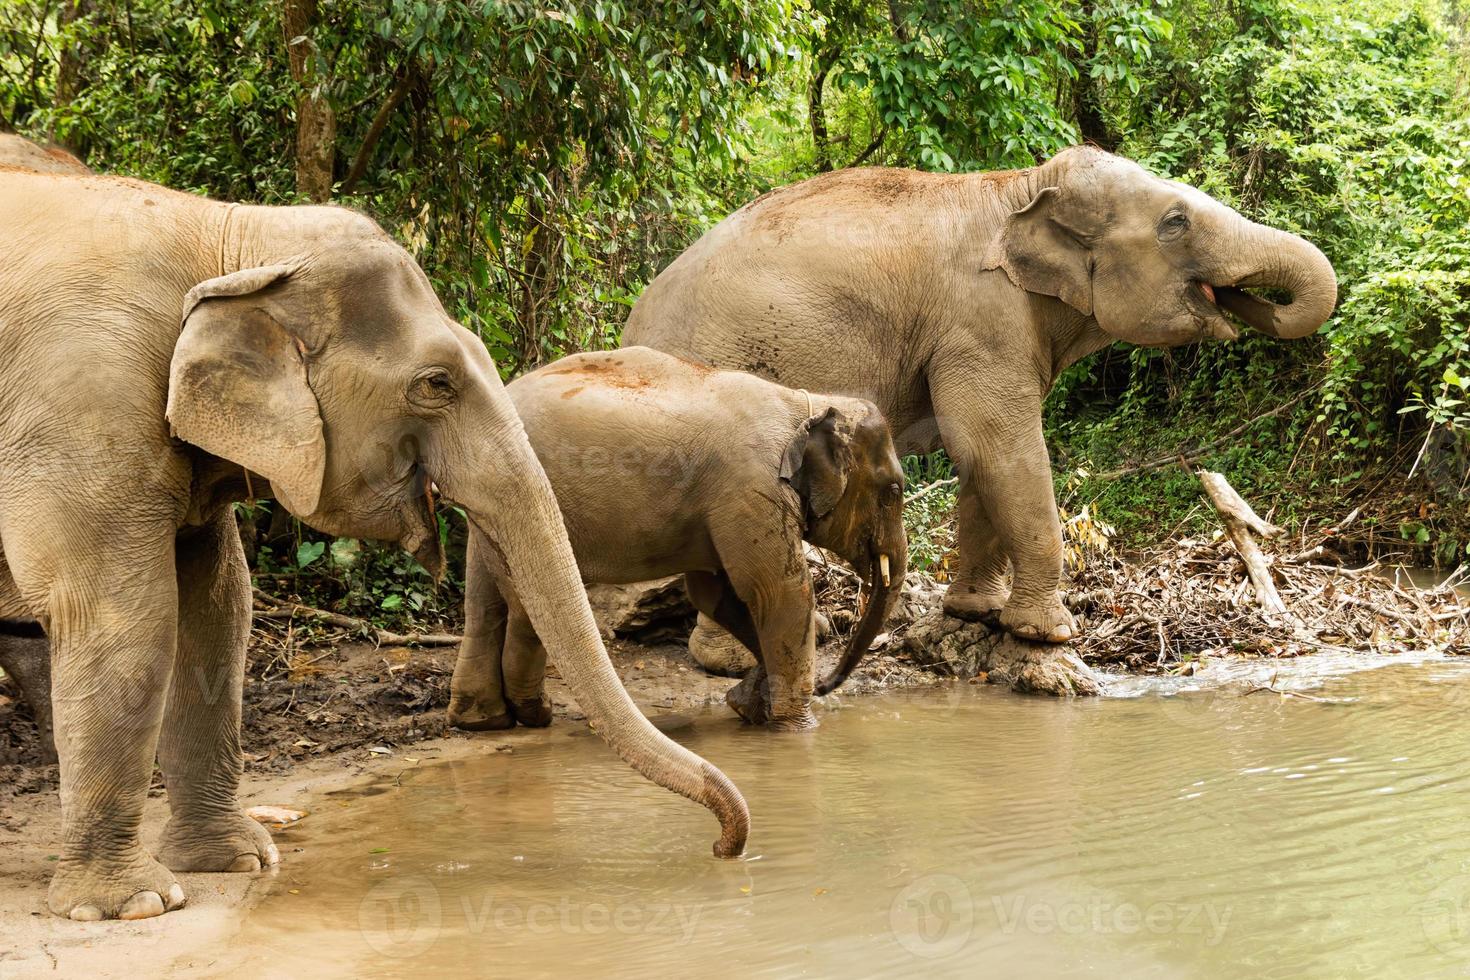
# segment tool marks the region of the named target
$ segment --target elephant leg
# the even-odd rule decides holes
[[[992,521],[992,526],[1014,569],[1011,591],[999,618],[1003,628],[1025,639],[1064,642],[1073,636],[1074,624],[1061,599],[1059,588],[1063,554],[1061,527],[1055,501],[1049,456],[1043,438],[1040,387],[1033,394],[1022,394],[1022,383],[978,385],[972,368],[976,358],[949,356],[931,375],[931,396],[940,424],[941,437],[957,469],[962,488],[967,486]],[[962,565],[981,562],[981,556],[962,557]],[[967,534],[961,530],[961,546]]]
[[[51,652],[49,643],[44,636],[28,636],[10,635],[5,632],[8,624],[0,623],[0,668],[15,680],[32,712],[38,730],[41,764],[55,764],[58,760],[55,745],[52,711],[50,666]]]
[[[715,531],[714,540],[735,595],[748,610],[754,625],[769,693],[770,728],[797,732],[818,726],[810,708],[815,686],[816,641],[814,597],[809,573],[801,551],[800,529],[784,526],[790,515],[782,512],[777,526],[762,528],[759,517],[736,522],[728,529]]]
[[[727,692],[726,702],[746,723],[760,725],[771,721],[770,691],[757,628],[750,610],[738,597],[727,576],[722,572],[694,571],[685,574],[686,591],[696,609],[735,637],[756,658],[756,666],[747,672],[742,681]]]
[[[165,777],[171,813],[159,847],[158,858],[173,871],[218,872],[253,872],[279,863],[279,853],[266,829],[243,813],[236,795],[242,770],[240,730],[243,680],[251,620],[251,595],[248,569],[232,509],[225,508],[205,526],[180,533],[175,552],[178,593],[178,647],[159,746],[159,760]]]
[[[947,591],[943,605],[946,614],[970,621],[978,621],[1001,611],[1007,603],[1009,589],[1006,580],[1008,559],[1000,538],[982,501],[974,479],[961,483],[958,496],[958,548],[959,568]]]
[[[52,698],[60,767],[62,843],[47,902],[53,913],[81,920],[150,917],[181,906],[185,895],[172,872],[143,849],[139,834],[175,652],[177,625],[177,585],[174,572],[174,529],[169,519],[152,520],[141,507],[127,522],[65,508],[66,494],[32,486],[24,497],[0,501],[5,554],[19,592],[42,621],[53,646]],[[119,488],[120,499],[132,499]]]
[[[499,584],[500,571],[491,567],[488,560],[490,549],[481,532],[472,528],[468,539],[466,567],[465,631],[451,681],[451,700],[448,712],[450,724],[469,731],[500,730],[515,726],[515,719],[504,699],[502,683],[502,654],[507,635],[508,606]]]
[[[511,603],[503,667],[505,694],[516,722],[527,727],[548,727],[552,720],[552,705],[545,692],[546,650],[523,608],[512,599]]]

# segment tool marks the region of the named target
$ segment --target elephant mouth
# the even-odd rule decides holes
[[[437,508],[440,497],[437,485],[420,466],[416,470],[409,482],[409,513],[408,530],[400,542],[401,546],[411,554],[436,582],[442,577],[445,569],[445,559],[438,526]]]
[[[1215,286],[1203,280],[1193,280],[1186,290],[1186,296],[1193,310],[1201,335],[1223,340],[1235,340],[1239,335],[1238,329],[1226,314],[1225,308],[1220,305],[1219,293],[1233,287]]]
[[[1212,284],[1202,280],[1194,280],[1187,291],[1192,306],[1196,309],[1202,333],[1228,340],[1238,337],[1237,321],[1274,337],[1281,335],[1275,323],[1282,311],[1293,305],[1294,296],[1290,292],[1265,284],[1242,281],[1226,284]]]

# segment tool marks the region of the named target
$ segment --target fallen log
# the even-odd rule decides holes
[[[380,645],[397,646],[455,646],[462,642],[462,637],[450,634],[401,634],[379,628],[365,620],[304,605],[299,603],[277,599],[258,588],[252,588],[253,597],[266,607],[253,610],[253,617],[270,620],[301,618],[313,619],[326,624],[373,636]]]

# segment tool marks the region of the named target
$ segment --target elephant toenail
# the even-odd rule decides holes
[[[268,846],[266,854],[267,862],[268,866],[274,866],[280,864],[280,855],[277,847],[273,843]]]
[[[155,892],[148,891],[135,894],[127,901],[119,912],[119,919],[132,920],[155,917],[164,913],[165,909],[163,899]]]
[[[167,902],[167,909],[171,911],[182,907],[186,901],[186,895],[181,885],[176,882],[170,886]]]
[[[258,872],[261,868],[261,863],[259,857],[253,854],[245,854],[239,856],[226,868],[226,872]]]
[[[88,922],[100,921],[104,918],[101,910],[93,906],[87,905],[74,908],[69,914],[69,918],[75,921]]]

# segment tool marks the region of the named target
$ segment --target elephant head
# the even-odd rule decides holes
[[[722,825],[716,855],[740,854],[749,827],[745,802],[725,774],[662,735],[637,710],[613,670],[598,635],[553,493],[483,343],[445,314],[427,278],[410,256],[365,218],[335,209],[293,208],[294,220],[328,222],[332,232],[311,237],[302,253],[198,283],[188,293],[170,371],[167,414],[176,437],[204,451],[195,470],[222,469],[273,494],[294,516],[327,533],[402,542],[433,573],[443,567],[434,505],[440,496],[459,505],[500,552],[518,582],[526,611],[595,730],[628,762],[652,780],[712,809]],[[249,241],[240,251],[253,255],[265,249]]]
[[[858,401],[851,416],[832,406],[808,419],[788,447],[780,473],[803,503],[807,540],[840,556],[858,572],[867,586],[866,607],[836,668],[814,688],[819,697],[839,687],[861,661],[900,594],[907,565],[907,543],[903,520],[903,472],[885,420],[875,405]]]
[[[1209,336],[1233,340],[1238,333],[1224,312],[1229,311],[1254,328],[1275,337],[1298,338],[1315,332],[1330,316],[1336,301],[1336,278],[1330,263],[1315,246],[1296,236],[1255,223],[1192,187],[1155,177],[1136,164],[1093,148],[1077,147],[1062,152],[1034,172],[1036,192],[1024,206],[1008,215],[988,248],[983,267],[1002,268],[1014,283],[1030,292],[1056,297],[1094,320],[1107,335],[1145,346],[1172,346]],[[1290,294],[1287,302],[1277,302],[1251,290]]]

